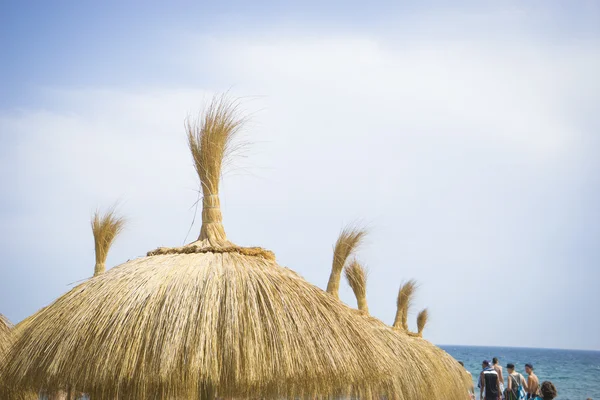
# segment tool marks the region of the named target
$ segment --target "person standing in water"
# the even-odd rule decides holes
[[[481,400],[501,400],[501,394],[499,386],[499,378],[498,374],[495,369],[491,366],[489,360],[484,360],[482,364],[482,368],[483,370],[480,375],[479,380],[478,386],[480,389],[480,396]]]
[[[501,393],[505,392],[504,391],[504,384],[503,371],[501,365],[499,365],[499,361],[497,357],[492,358],[492,366],[497,373],[498,373],[499,379],[499,383]]]
[[[515,365],[509,362],[506,366],[508,374],[506,383],[505,398],[507,400],[519,400],[523,398],[526,390],[527,390],[527,384],[525,379],[522,374],[515,371]]]
[[[525,366],[525,371],[528,375],[527,386],[526,393],[527,391],[527,399],[534,399],[538,396],[539,392],[539,382],[538,378],[534,373],[534,369],[532,363],[526,363]]]

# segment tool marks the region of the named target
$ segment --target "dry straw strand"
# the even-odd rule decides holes
[[[366,229],[352,226],[348,226],[342,230],[335,244],[331,272],[327,287],[327,292],[339,299],[339,290],[341,274],[344,267],[350,255],[354,253],[359,246],[363,241],[367,234]]]
[[[349,285],[352,289],[357,300],[358,309],[367,314],[369,313],[366,295],[367,273],[366,269],[355,259],[349,265],[344,268],[345,276]]]
[[[91,222],[95,246],[95,263],[94,276],[104,273],[106,270],[106,259],[110,248],[115,239],[123,230],[125,223],[125,219],[117,215],[115,210],[115,206],[114,206],[102,215],[97,211],[95,212]]]

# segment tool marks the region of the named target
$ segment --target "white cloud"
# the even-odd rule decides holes
[[[310,39],[275,35],[260,39],[232,37],[183,43],[187,54],[201,54],[201,58],[185,57],[187,72],[200,65],[233,84],[232,94],[251,97],[244,102],[254,117],[248,140],[256,142],[239,169],[225,179],[223,192],[225,223],[232,240],[244,245],[261,245],[273,249],[280,260],[323,288],[327,277],[332,245],[342,224],[358,217],[369,221],[374,231],[361,256],[371,268],[370,297],[372,311],[389,322],[393,316],[395,291],[402,279],[416,277],[424,283],[418,306],[430,305],[433,315],[430,338],[442,343],[561,345],[553,343],[526,343],[499,335],[488,343],[474,324],[470,333],[463,327],[482,317],[477,301],[491,291],[509,292],[514,300],[492,305],[492,312],[501,312],[511,303],[517,308],[526,294],[503,285],[502,277],[517,274],[531,280],[530,287],[539,288],[536,276],[542,270],[560,271],[564,265],[551,259],[562,250],[545,248],[549,229],[568,220],[574,195],[571,179],[555,173],[560,170],[578,171],[579,137],[588,133],[571,110],[579,92],[598,101],[588,88],[600,85],[591,65],[600,66],[600,60],[587,48],[557,48],[524,38],[518,43],[429,39],[413,42],[402,39],[353,36],[324,36]],[[0,119],[0,130],[8,136],[8,150],[0,161],[0,177],[7,187],[6,199],[22,212],[2,215],[3,245],[15,257],[35,243],[37,253],[13,262],[22,268],[1,289],[10,293],[10,284],[31,278],[33,287],[49,286],[44,300],[57,296],[67,283],[88,276],[92,267],[92,246],[87,217],[97,205],[106,207],[118,198],[133,222],[110,258],[116,264],[160,245],[180,245],[190,223],[197,185],[186,149],[182,119],[209,97],[207,87],[184,89],[158,86],[142,90],[53,88],[43,92],[48,108],[6,113]],[[504,320],[479,322],[501,331]],[[600,346],[596,339],[588,338],[585,346]],[[583,303],[585,299],[577,296],[570,301]],[[343,296],[353,305],[349,290]],[[52,261],[39,266],[40,258]],[[41,274],[51,280],[35,280]],[[541,305],[547,298],[533,299]]]

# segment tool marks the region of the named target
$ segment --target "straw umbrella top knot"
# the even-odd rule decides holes
[[[169,254],[214,253],[228,253],[233,252],[274,261],[276,256],[270,251],[257,247],[240,247],[229,241],[224,228],[219,195],[219,189],[223,166],[227,162],[227,158],[236,150],[234,139],[246,120],[240,113],[238,100],[230,99],[226,94],[214,98],[208,106],[202,116],[193,121],[188,118],[186,125],[188,144],[199,180],[203,196],[202,201],[202,224],[198,240],[182,247],[160,248],[148,253],[148,256]]]
[[[96,265],[95,263],[94,277],[105,272],[106,268],[105,264],[108,252],[113,242],[123,229],[125,223],[125,219],[116,215],[115,210],[115,206],[102,215],[97,210],[94,215],[91,223],[94,239]]]

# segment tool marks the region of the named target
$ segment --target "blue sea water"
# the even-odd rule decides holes
[[[526,377],[524,370],[524,363],[532,363],[540,382],[547,380],[552,381],[557,388],[559,400],[585,400],[589,398],[600,400],[600,351],[591,351],[521,348],[458,346],[446,345],[441,347],[456,359],[464,362],[465,366],[474,376],[474,382],[481,371],[481,364],[483,360],[497,357],[504,370],[507,363],[515,363],[515,369]]]

